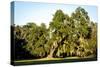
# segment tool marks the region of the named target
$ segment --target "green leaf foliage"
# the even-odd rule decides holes
[[[73,57],[81,57],[79,58],[91,56],[96,57],[97,53],[97,23],[94,22],[90,20],[90,17],[88,16],[88,12],[86,12],[84,8],[79,7],[71,14],[71,16],[66,15],[68,14],[64,14],[62,10],[57,10],[53,16],[53,18],[49,25],[49,27],[48,29],[44,23],[41,23],[40,27],[33,22],[27,23],[26,25],[20,26],[15,26],[14,31],[15,42],[17,55],[16,57],[19,58],[21,54],[22,53],[19,53],[23,51],[22,55],[24,52],[26,56],[27,53],[32,58],[34,59],[39,58],[45,58],[43,57],[52,58],[56,58]]]

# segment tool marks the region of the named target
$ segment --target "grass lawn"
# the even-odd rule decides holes
[[[25,60],[18,60],[13,62],[28,62],[39,61],[43,61],[56,60],[61,60],[74,59],[82,59],[89,58],[90,57],[91,59],[90,55],[89,57],[79,58],[81,57],[73,57],[61,58],[45,58],[37,59]]]
[[[22,65],[35,64],[42,64],[55,63],[68,62],[66,63],[71,62],[76,62],[83,61],[81,62],[86,61],[96,60],[98,59],[93,57],[93,56],[90,56],[82,58],[78,57],[74,57],[60,58],[45,58],[37,59],[25,60],[21,60],[13,61],[15,65]]]

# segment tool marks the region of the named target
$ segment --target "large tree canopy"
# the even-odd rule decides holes
[[[22,26],[15,26],[14,32],[16,52],[16,59],[18,59],[22,58],[23,55],[29,55],[29,57],[34,58],[44,58],[42,57],[55,58],[74,57],[87,57],[89,56],[96,57],[97,47],[96,48],[97,43],[96,38],[97,40],[97,35],[96,37],[97,31],[97,24],[95,22],[91,21],[89,15],[88,17],[88,12],[86,12],[84,8],[79,7],[69,16],[68,14],[64,14],[62,10],[57,10],[53,16],[53,18],[49,25],[49,27],[48,29],[44,23],[43,23],[39,26],[32,22]]]

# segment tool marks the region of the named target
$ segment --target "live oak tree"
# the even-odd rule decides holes
[[[26,55],[28,54],[30,57],[35,59],[37,58],[41,58],[45,57],[50,58],[56,58],[73,57],[86,57],[90,56],[92,57],[96,57],[97,51],[97,35],[96,37],[97,31],[97,23],[90,20],[90,18],[88,14],[88,12],[86,12],[84,8],[78,7],[70,16],[67,14],[63,13],[63,11],[59,9],[60,10],[57,10],[53,16],[53,18],[49,25],[48,29],[44,23],[43,23],[39,26],[32,22],[29,23],[25,25],[21,26],[15,26],[15,31],[14,29],[15,35],[15,41],[16,51],[17,57],[20,57],[20,55]],[[26,57],[28,56],[24,56]],[[23,54],[24,53],[26,54]]]

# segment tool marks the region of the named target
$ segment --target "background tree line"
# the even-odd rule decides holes
[[[90,17],[88,16],[88,12],[86,12],[84,8],[79,7],[69,16],[68,14],[64,14],[62,10],[57,10],[53,16],[53,18],[49,25],[49,27],[48,29],[44,23],[43,23],[39,26],[34,23],[35,22],[28,23],[25,25],[21,26],[15,25],[14,28],[14,39],[15,45],[14,43],[15,49],[15,58],[16,60],[23,59],[28,59],[45,58],[58,58],[75,57],[79,57],[81,58],[90,56],[91,57],[96,57],[97,53],[97,23],[90,20]]]

